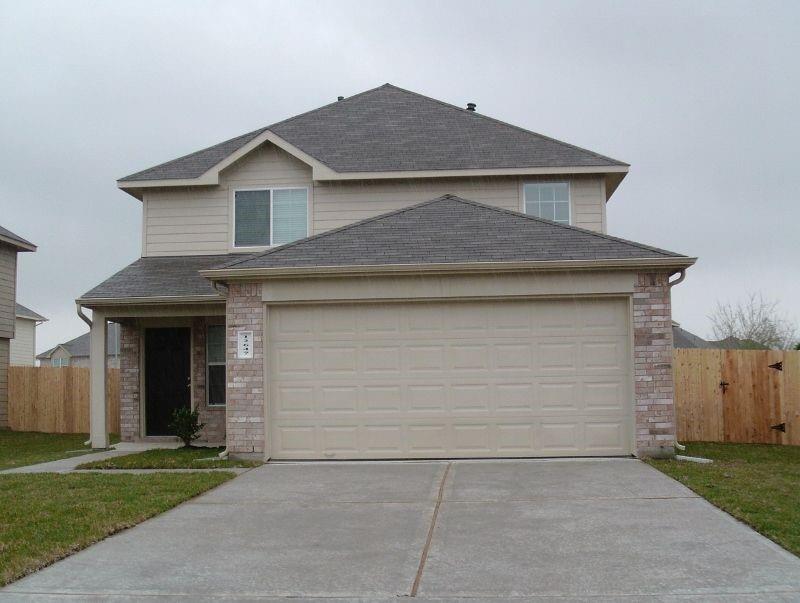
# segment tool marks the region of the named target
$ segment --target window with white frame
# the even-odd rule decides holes
[[[70,362],[69,363],[69,358],[52,358],[51,361],[51,366],[54,367],[60,368],[61,367],[68,367]]]
[[[571,220],[569,183],[565,182],[542,182],[540,183],[527,183],[523,186],[525,209],[525,213],[542,218],[564,224],[570,224]]]
[[[226,401],[225,329],[225,325],[208,325],[206,335],[206,345],[207,367],[206,373],[207,381],[207,402],[209,406],[220,406],[225,405]]]
[[[261,247],[281,245],[306,237],[308,233],[308,192],[306,188],[274,188],[270,189],[236,190],[234,194],[234,247]]]

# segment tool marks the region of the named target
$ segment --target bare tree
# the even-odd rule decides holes
[[[734,337],[747,343],[752,342],[774,349],[791,349],[798,341],[796,325],[781,312],[776,301],[765,300],[762,295],[750,293],[745,301],[733,303],[726,303],[718,302],[714,313],[709,317],[712,323],[712,327],[715,338],[720,339]]]

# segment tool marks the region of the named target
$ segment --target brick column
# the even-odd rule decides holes
[[[636,449],[638,456],[673,456],[676,436],[672,361],[673,349],[670,292],[667,273],[639,273],[637,279],[633,299],[634,345],[636,416]]]
[[[120,437],[122,441],[136,441],[141,437],[140,387],[140,345],[141,331],[139,325],[134,322],[120,324]]]
[[[207,326],[214,324],[222,324],[220,320],[210,317],[196,317],[192,323],[192,354],[193,374],[192,379],[193,407],[198,411],[201,422],[205,424],[199,439],[200,442],[223,443],[225,439],[226,408],[222,406],[208,406],[206,383],[206,363],[207,359],[206,348]]]
[[[264,353],[263,349],[264,307],[261,295],[262,285],[254,283],[231,284],[228,293],[226,306],[227,316],[227,420],[226,436],[228,449],[232,453],[264,452],[264,378],[263,371]],[[253,357],[249,359],[237,359],[237,341],[239,331],[253,331]]]

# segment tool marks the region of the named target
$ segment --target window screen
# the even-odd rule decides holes
[[[238,247],[259,246],[266,246],[270,244],[270,190],[258,190],[256,191],[235,191],[235,238],[234,245]]]

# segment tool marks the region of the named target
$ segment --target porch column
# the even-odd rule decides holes
[[[92,448],[107,448],[109,444],[107,428],[107,411],[106,390],[107,368],[107,323],[105,314],[99,311],[93,311],[92,324],[90,331],[90,438]]]

